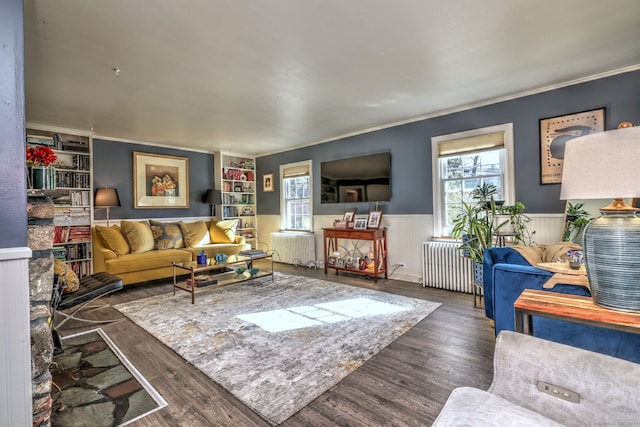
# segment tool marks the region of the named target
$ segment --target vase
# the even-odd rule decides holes
[[[39,166],[35,166],[31,168],[31,172],[32,180],[31,179],[33,189],[47,189],[47,176],[48,168]]]

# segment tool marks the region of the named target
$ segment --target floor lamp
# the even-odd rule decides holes
[[[565,200],[586,199],[614,199],[608,206],[600,208],[601,216],[588,224],[584,232],[584,251],[586,268],[594,303],[613,310],[640,312],[640,228],[640,218],[636,216],[638,209],[627,204],[625,199],[640,197],[637,168],[640,157],[640,127],[628,127],[609,131],[596,133],[570,140],[566,145],[563,167],[561,198]]]
[[[222,203],[221,196],[221,191],[219,190],[208,189],[205,194],[204,199],[204,203],[213,205],[212,206],[212,217],[215,217],[216,213],[216,209],[215,206]]]
[[[105,207],[106,209],[107,228],[109,225],[109,221],[110,207],[119,207],[121,206],[116,188],[98,188],[96,191],[94,201],[94,207],[99,208]]]

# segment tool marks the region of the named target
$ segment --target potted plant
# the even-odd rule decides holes
[[[589,213],[583,208],[584,204],[580,203],[574,204],[568,201],[566,212],[565,225],[563,233],[562,240],[568,242],[578,242],[581,238],[581,233],[587,225],[593,218],[591,218]]]
[[[533,243],[533,236],[536,231],[530,232],[526,225],[532,220],[528,216],[524,214],[526,207],[522,202],[516,202],[512,205],[505,205],[496,207],[496,213],[494,219],[494,234],[507,234],[512,235],[516,242],[529,246]]]

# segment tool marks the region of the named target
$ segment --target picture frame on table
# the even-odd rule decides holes
[[[336,261],[336,266],[342,268],[346,268],[346,260],[343,258],[338,258]]]
[[[359,230],[365,230],[367,229],[367,225],[368,215],[356,215],[354,218],[354,229]]]
[[[605,130],[605,114],[606,111],[605,107],[571,114],[540,119],[539,123],[540,135],[540,152],[541,168],[540,183],[543,185],[561,183],[562,179],[562,172],[565,146],[568,141],[577,137],[586,135],[597,132],[601,132]]]
[[[370,211],[369,214],[367,227],[369,228],[378,229],[380,226],[383,213],[382,211]]]
[[[335,256],[328,256],[327,259],[327,265],[331,265],[333,266],[337,265],[337,260],[339,259]]]
[[[354,221],[355,211],[349,211],[344,213],[343,220],[347,222],[347,223],[352,222]]]
[[[274,180],[274,173],[269,173],[267,174],[263,174],[263,192],[273,192],[275,191]]]
[[[133,151],[133,171],[134,209],[189,208],[189,158],[173,156]]]

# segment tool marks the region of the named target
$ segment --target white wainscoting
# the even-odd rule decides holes
[[[416,283],[422,283],[422,246],[424,242],[432,239],[433,221],[433,215],[383,215],[382,226],[388,228],[387,234],[390,278],[403,280]],[[558,242],[561,235],[564,216],[560,214],[528,214],[532,221],[529,230],[537,230],[533,240],[539,244],[546,244]],[[271,248],[270,233],[280,231],[280,215],[258,215],[259,233],[259,249],[267,250]],[[322,235],[322,228],[332,227],[333,221],[339,217],[338,215],[315,215],[314,220],[314,232],[316,236],[316,256],[320,262],[324,257],[324,247]],[[403,268],[396,267],[399,262],[404,262],[407,266]]]
[[[0,297],[0,373],[2,377],[0,384],[0,426],[32,426],[32,399],[30,325],[29,278],[29,262],[32,252],[28,247],[0,249],[0,270],[2,299]]]

